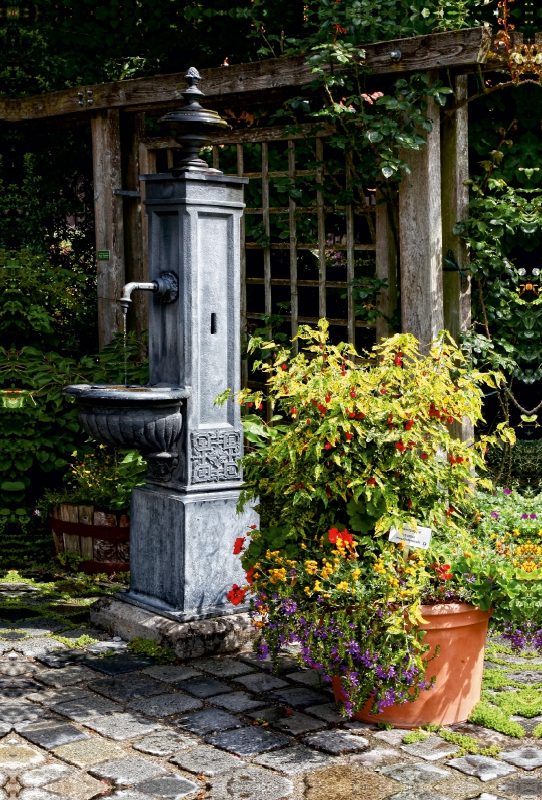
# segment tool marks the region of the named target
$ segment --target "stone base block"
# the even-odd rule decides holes
[[[180,622],[231,614],[238,610],[226,598],[233,584],[246,585],[246,577],[239,554],[234,554],[235,539],[245,537],[251,525],[258,523],[258,515],[248,504],[240,515],[236,510],[240,492],[231,490],[218,490],[214,492],[188,493],[146,485],[132,491],[130,538],[130,589],[126,600],[144,609]]]
[[[99,626],[124,639],[142,638],[157,641],[160,645],[173,649],[180,659],[201,657],[208,654],[233,653],[250,646],[258,634],[247,613],[242,613],[210,619],[179,623],[118,599],[108,597],[99,599],[90,608],[91,621],[94,625]]]

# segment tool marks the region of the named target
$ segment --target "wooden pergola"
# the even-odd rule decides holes
[[[443,253],[453,252],[460,267],[467,267],[467,253],[452,227],[468,213],[468,109],[466,102],[453,114],[445,116],[438,105],[431,103],[428,112],[434,123],[425,148],[405,155],[410,171],[400,183],[398,220],[389,219],[394,211],[383,203],[361,211],[371,217],[372,241],[356,245],[353,230],[354,209],[346,206],[346,252],[348,279],[344,284],[348,295],[348,318],[334,321],[346,327],[349,340],[353,341],[356,324],[351,286],[356,248],[375,250],[377,277],[388,279],[389,290],[380,295],[380,310],[388,317],[397,303],[397,240],[400,252],[402,326],[426,343],[445,326],[453,335],[470,324],[470,283],[461,280],[458,272],[443,272]],[[184,85],[183,72],[166,75],[87,86],[18,99],[0,99],[0,118],[11,123],[47,118],[55,126],[90,124],[92,132],[98,295],[98,318],[100,345],[104,346],[121,327],[119,297],[122,286],[129,280],[146,281],[147,230],[144,209],[144,187],[138,175],[156,172],[156,152],[168,150],[168,166],[172,166],[172,150],[179,146],[168,137],[148,138],[145,133],[145,115],[165,112],[180,105]],[[397,76],[414,71],[425,71],[434,79],[440,77],[454,87],[456,105],[467,98],[467,74],[487,64],[492,36],[486,28],[470,29],[365,45],[366,61],[372,75]],[[280,102],[296,94],[314,79],[303,55],[201,71],[206,107],[213,108]],[[258,128],[228,133],[217,140],[213,158],[218,163],[220,144],[237,144],[237,174],[253,175],[262,180],[262,208],[246,210],[261,213],[267,230],[273,209],[269,207],[269,171],[266,153],[270,142],[288,138],[288,178],[296,180],[295,138],[311,134],[309,125],[300,134],[285,136],[282,128]],[[291,331],[304,319],[297,314],[297,294],[304,281],[297,281],[296,256],[305,245],[296,241],[294,201],[284,210],[290,215],[290,243],[263,247],[264,277],[258,280],[264,287],[266,313],[271,312],[271,249],[282,246],[290,251]],[[314,210],[318,220],[319,281],[319,315],[326,315],[325,229],[323,193],[317,188]],[[247,142],[262,142],[262,168],[257,174],[244,172],[242,144]],[[136,308],[136,326],[140,330],[146,327],[145,293],[141,293]],[[377,340],[388,334],[387,320],[382,316],[376,324]],[[243,273],[242,323],[246,321],[246,273]],[[316,133],[316,147],[321,149],[326,130]],[[398,230],[398,238],[391,234],[394,223]],[[345,171],[347,181],[350,168],[347,160]]]

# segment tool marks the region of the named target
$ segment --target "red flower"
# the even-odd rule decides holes
[[[331,544],[336,544],[338,540],[342,540],[343,542],[352,543],[353,539],[353,534],[348,533],[346,527],[343,531],[339,532],[337,528],[333,526],[328,532],[329,540]]]
[[[348,431],[345,435],[347,440],[349,441],[353,438],[353,434],[349,432]]]
[[[412,503],[411,499],[407,499],[406,504],[407,502],[407,506],[410,510],[412,507]]]
[[[255,530],[257,527],[257,525],[255,524],[253,524],[250,526],[251,530]]]
[[[331,448],[332,446],[330,442],[326,442],[324,446],[326,450],[332,449]]]
[[[395,365],[399,367],[402,367],[403,365],[402,359],[403,355],[401,352],[398,352],[394,360],[395,361]]]
[[[259,404],[258,409],[261,410],[263,409],[263,404]]]
[[[232,589],[227,593],[227,597],[228,601],[235,605],[239,605],[244,599],[246,593],[246,589],[240,588],[237,584],[233,584]]]
[[[406,450],[404,443],[401,441],[399,441],[395,443],[395,448],[401,452],[404,452],[405,448]]]
[[[252,565],[246,573],[246,579],[248,584],[252,586],[253,580],[254,565],[253,567]]]
[[[412,420],[408,420],[405,425],[405,429],[406,431],[410,431],[414,424],[414,421]]]
[[[243,550],[243,545],[245,540],[244,537],[240,537],[235,540],[233,551],[233,554],[236,555],[240,554]]]
[[[295,416],[297,413],[297,409],[295,408],[291,408],[291,414]]]
[[[349,417],[353,419],[354,418],[356,418],[356,413],[354,412],[349,412]]]
[[[448,580],[453,578],[453,574],[449,571],[451,567],[449,564],[444,564],[436,567],[436,571],[439,579],[444,580]]]
[[[281,367],[283,371],[286,371],[287,370],[287,366],[286,364],[282,364]]]
[[[455,510],[453,507],[451,507],[446,511],[446,515],[449,516],[456,511]]]
[[[311,420],[309,419],[307,419],[306,422],[307,425],[310,425],[311,424]]]
[[[361,412],[360,411],[357,415],[356,413],[356,418],[360,420],[364,418],[365,416],[365,414]]]
[[[367,481],[367,485],[376,485],[376,479],[374,478],[369,478]]]
[[[422,460],[427,460],[428,458],[428,454],[424,453],[422,453],[421,456]]]
[[[328,393],[325,398],[325,402],[328,403],[329,403],[331,399],[331,395],[332,394]]]

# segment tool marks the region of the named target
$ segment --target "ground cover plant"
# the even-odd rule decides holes
[[[482,470],[486,439],[466,444],[451,437],[449,425],[465,416],[479,420],[484,385],[498,385],[500,377],[471,371],[455,344],[443,335],[423,358],[413,336],[399,334],[377,347],[365,364],[357,361],[349,345],[332,346],[327,339],[327,323],[322,320],[317,331],[302,326],[298,337],[303,350],[296,356],[274,342],[258,341],[253,344],[270,355],[268,363],[259,365],[268,376],[268,396],[275,408],[274,427],[266,426],[255,413],[244,417],[245,431],[254,448],[243,459],[245,486],[241,502],[259,498],[260,527],[236,543],[247,571],[248,587],[233,586],[228,598],[237,605],[249,590],[253,597],[253,609],[264,639],[260,652],[278,654],[282,646],[299,641],[305,664],[321,669],[328,679],[341,674],[346,695],[345,711],[351,715],[372,695],[375,711],[414,698],[426,687],[422,657],[425,649],[418,628],[423,591],[440,596],[438,586],[449,578],[450,565],[440,560],[438,540],[468,540],[468,517],[472,507],[473,482],[485,483],[472,472]],[[412,552],[388,540],[389,528],[431,526],[437,543],[427,557],[420,551]],[[262,406],[263,394],[244,391],[237,398],[246,408]],[[510,432],[500,428],[501,436],[510,439]]]

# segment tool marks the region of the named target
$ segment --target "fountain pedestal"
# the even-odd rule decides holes
[[[251,506],[236,514],[242,481],[239,463],[244,445],[239,406],[235,401],[216,406],[215,399],[227,389],[240,390],[240,222],[244,207],[243,187],[249,180],[212,169],[198,156],[199,149],[210,141],[209,134],[228,127],[218,115],[199,106],[198,71],[191,67],[186,76],[190,87],[182,93],[188,104],[161,120],[176,130],[185,153],[176,172],[144,176],[149,235],[148,282],[126,284],[120,300],[126,310],[133,289],[150,290],[149,351],[149,387],[71,386],[64,390],[81,404],[79,418],[86,431],[106,445],[138,447],[149,462],[146,483],[132,492],[130,531],[130,590],[117,594],[118,599],[140,607],[137,634],[163,640],[165,617],[180,623],[166,635],[179,656],[194,654],[194,635],[205,652],[233,650],[247,639],[248,615],[231,616],[248,609],[230,604],[226,597],[233,584],[246,585],[246,576],[233,546],[259,519]],[[124,636],[131,618],[123,604],[115,600],[94,607],[95,621]]]
[[[245,534],[259,519],[250,507],[241,514],[236,513],[242,478],[238,465],[243,441],[239,404],[230,402],[218,407],[214,399],[227,388],[240,389],[240,220],[243,209],[243,186],[248,180],[218,173],[186,172],[176,177],[171,174],[141,176],[146,183],[146,205],[149,223],[149,281],[158,278],[165,270],[177,274],[179,281],[179,300],[165,305],[158,297],[150,296],[149,323],[150,386],[188,387],[189,395],[181,406],[183,424],[178,443],[178,463],[150,461],[146,485],[133,490],[130,529],[131,586],[122,599],[176,620],[192,620],[247,610],[243,606],[233,607],[225,596],[233,584],[247,584],[239,556],[233,554],[235,540]]]

